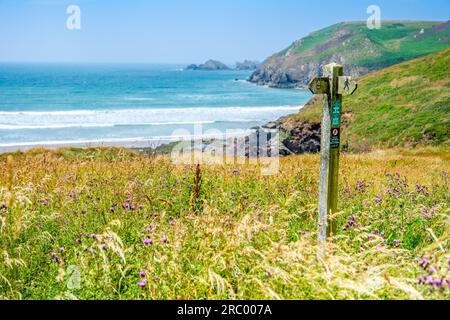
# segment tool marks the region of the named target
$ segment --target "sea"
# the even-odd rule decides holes
[[[11,150],[16,148],[58,145],[96,145],[107,144],[130,146],[173,139],[208,132],[230,132],[250,129],[299,111],[311,96],[308,91],[299,89],[277,89],[258,86],[246,81],[250,75],[250,71],[189,71],[178,65],[100,64],[0,64],[0,149]]]

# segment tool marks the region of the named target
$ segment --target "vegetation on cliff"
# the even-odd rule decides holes
[[[333,62],[343,64],[349,75],[359,76],[423,55],[440,51],[450,46],[450,21],[446,22],[384,21],[381,29],[368,29],[365,22],[352,22],[340,23],[312,33],[306,37],[296,41],[289,47],[267,59],[251,77],[250,81],[260,84],[278,87],[292,87],[305,86],[311,79],[319,74],[323,65]]]

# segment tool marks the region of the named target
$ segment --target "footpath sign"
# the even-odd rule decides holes
[[[323,77],[313,79],[309,84],[310,91],[314,94],[321,94],[325,95],[323,107],[321,146],[320,184],[319,189],[319,220],[318,225],[319,237],[319,241],[325,241],[328,237],[336,234],[336,225],[332,216],[337,212],[338,196],[338,184],[339,160],[341,141],[341,129],[342,99],[343,95],[352,95],[357,89],[357,83],[350,77],[343,76],[343,66],[333,63],[323,67]]]

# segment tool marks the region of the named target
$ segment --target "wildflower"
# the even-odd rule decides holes
[[[173,221],[170,221],[170,226],[175,226],[175,221],[171,220]]]
[[[54,261],[59,264],[61,263],[61,259],[57,256],[55,252],[53,251],[51,254],[51,260],[55,260]]]
[[[130,209],[134,211],[135,209],[135,204],[132,204],[130,207]]]
[[[379,195],[377,195],[375,199],[375,203],[379,205],[380,204],[382,204],[383,200],[381,196]]]
[[[161,242],[165,243],[169,242],[168,241],[167,237],[162,237],[161,240]]]
[[[146,274],[144,271],[140,271],[139,275],[141,275],[139,276],[143,278],[147,275]]]
[[[450,257],[447,261],[447,262],[450,268]]]
[[[142,210],[143,209],[143,205],[141,205],[143,204],[139,205],[139,210]]]
[[[356,218],[353,214],[349,220],[348,220],[346,224],[343,228],[343,231],[346,231],[353,227],[357,227],[356,220]]]
[[[427,197],[430,195],[427,187],[425,186],[423,186],[419,184],[417,184],[416,187],[416,192],[419,194],[421,194]]]
[[[401,243],[401,241],[399,240],[395,240],[394,239],[393,244],[395,247],[399,247]]]
[[[427,276],[429,277],[426,277],[425,284],[430,285],[434,284],[434,282],[431,276]]]
[[[65,251],[64,247],[60,247],[59,250],[60,253],[63,253]]]
[[[75,240],[77,244],[81,244],[82,242],[83,241],[79,238],[78,238]]]
[[[141,288],[144,288],[146,286],[147,282],[147,280],[146,279],[142,279],[138,284]]]
[[[99,237],[95,234],[91,234],[90,237],[91,238],[97,240],[98,238]]]
[[[124,204],[123,207],[125,209],[129,209],[130,208],[130,204],[128,202]]]
[[[422,268],[426,270],[427,268],[428,270],[429,264],[429,260],[427,258],[423,258],[419,264]]]
[[[105,251],[107,250],[107,245],[105,244],[104,243],[101,247],[102,250]]]
[[[441,288],[443,284],[443,280],[438,278],[436,279],[435,279],[433,284],[435,284],[433,285],[439,288]]]
[[[421,284],[425,282],[425,277],[422,275],[421,274],[418,278],[420,284],[421,282]]]
[[[432,275],[436,274],[436,269],[433,267],[431,267],[429,271],[429,274]]]
[[[145,239],[143,242],[144,245],[152,245],[153,243],[152,239]]]
[[[114,207],[111,207],[109,211],[110,213],[114,213],[115,211]]]

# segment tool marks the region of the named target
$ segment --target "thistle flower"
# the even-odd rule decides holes
[[[429,274],[432,275],[436,274],[436,269],[433,267],[431,267],[429,271]]]
[[[60,253],[63,253],[65,251],[64,247],[60,247],[59,250]]]
[[[146,279],[142,279],[138,284],[141,288],[144,288],[146,286],[147,282],[147,280]]]
[[[161,242],[165,243],[169,242],[168,241],[167,237],[162,237],[161,240]]]
[[[75,240],[77,244],[81,244],[82,242],[81,238],[78,238]]]
[[[429,277],[426,277],[425,284],[429,285],[434,284],[434,282],[431,276],[427,276]]]
[[[141,275],[139,276],[143,278],[147,275],[146,274],[144,271],[140,271],[139,275]]]
[[[145,239],[143,242],[144,245],[152,245],[153,243],[152,239]]]
[[[109,211],[110,213],[114,213],[115,211],[114,207],[111,207]]]
[[[443,280],[438,278],[436,279],[435,279],[433,284],[435,284],[433,285],[439,288],[441,288],[443,284]]]
[[[143,209],[143,205],[141,205],[143,204],[139,205],[139,209],[142,210]]]
[[[171,220],[173,221],[170,221],[170,226],[173,226],[171,227],[175,226],[176,222],[175,224],[175,221]]]
[[[91,238],[97,240],[98,238],[99,237],[95,234],[91,234],[90,237]]]
[[[419,275],[418,280],[420,284],[421,284],[425,282],[425,277],[423,275]]]

